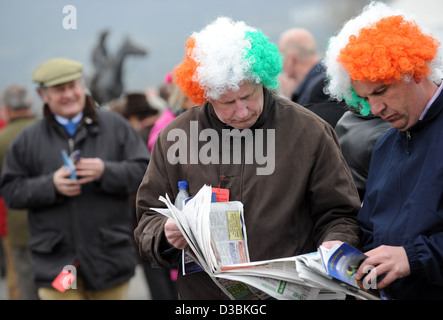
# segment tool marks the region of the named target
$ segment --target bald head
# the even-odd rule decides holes
[[[313,36],[308,30],[301,28],[292,28],[282,33],[279,40],[279,51],[284,55],[283,73],[297,85],[302,82],[305,77],[308,73],[320,60],[317,49],[316,41]]]
[[[289,52],[296,55],[299,59],[303,59],[309,57],[318,57],[316,42],[312,34],[308,30],[301,28],[293,28],[284,32],[281,36],[279,42],[279,46],[280,52],[285,55]]]

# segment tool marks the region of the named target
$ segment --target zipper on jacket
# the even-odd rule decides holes
[[[398,217],[400,213],[402,206],[403,199],[402,198],[402,184],[401,180],[402,174],[403,169],[407,162],[411,153],[410,149],[411,145],[411,135],[410,131],[406,131],[406,152],[408,156],[401,164],[399,167],[397,180],[398,182],[398,186],[399,202],[398,209],[387,230],[385,239],[386,243],[389,243],[388,238],[389,240],[389,234],[391,229]]]
[[[390,231],[395,222],[400,214],[400,213],[402,206],[403,199],[402,198],[402,186],[401,179],[402,175],[401,174],[406,163],[408,159],[405,159],[401,165],[398,171],[398,176],[397,178],[398,186],[399,202],[397,211],[394,217],[391,221],[389,226],[386,232],[385,242],[389,244],[389,237]]]
[[[406,131],[406,143],[407,155],[410,155],[411,153],[410,147],[411,135],[410,131]]]
[[[73,138],[69,138],[68,141],[69,150],[69,154],[72,154],[74,152],[74,148],[75,144],[74,145],[74,140]]]

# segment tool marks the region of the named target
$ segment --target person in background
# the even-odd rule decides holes
[[[34,272],[31,265],[31,259],[28,246],[29,238],[29,232],[27,222],[27,210],[17,210],[10,208],[6,208],[7,221],[9,240],[11,247],[20,295],[20,300],[38,300],[37,290],[34,279]],[[20,85],[14,84],[6,88],[3,93],[3,103],[9,120],[7,125],[0,132],[0,173],[2,170],[2,166],[8,147],[17,135],[36,120],[36,116],[32,112],[32,105],[26,88]]]
[[[330,80],[327,89],[334,98],[346,100],[347,104],[365,115],[371,114],[389,122],[392,128],[377,140],[373,150],[364,199],[358,217],[362,235],[362,247],[368,257],[361,265],[356,274],[357,279],[362,279],[374,288],[387,290],[393,299],[443,299],[443,178],[443,103],[442,84],[443,68],[441,43],[408,14],[394,10],[381,2],[373,2],[358,16],[348,21],[337,35],[331,39],[325,62]]]
[[[293,101],[304,106],[305,105],[313,102],[309,96],[313,94],[312,90],[317,82],[324,82],[324,68],[321,62],[316,42],[312,34],[307,30],[303,28],[291,28],[282,33],[278,42],[279,50],[284,55],[283,72],[288,78],[293,79],[294,88],[288,97]],[[324,94],[322,90],[319,90],[315,102],[322,102],[328,100],[328,96]]]
[[[166,267],[174,266],[181,261],[181,250],[188,245],[174,222],[150,208],[165,207],[158,197],[168,194],[173,202],[176,197],[178,181],[188,181],[190,196],[195,195],[205,184],[229,190],[229,201],[241,201],[244,205],[250,260],[255,261],[292,256],[314,251],[322,244],[328,247],[340,242],[358,244],[358,226],[356,222],[360,201],[348,167],[341,153],[334,130],[327,123],[304,108],[273,93],[278,87],[278,79],[282,65],[282,57],[277,48],[263,33],[241,21],[236,22],[226,17],[220,17],[188,38],[185,60],[174,69],[174,81],[195,106],[171,121],[157,136],[149,166],[137,193],[137,213],[138,225],[135,231],[135,237],[140,253],[155,265]],[[256,160],[245,164],[245,139],[240,139],[239,158],[241,163],[222,163],[223,150],[232,149],[233,139],[221,139],[222,131],[239,132],[263,132],[263,142],[255,144],[256,149],[268,150],[269,161],[265,167]],[[180,299],[229,299],[204,271],[183,275],[180,264],[178,287]],[[195,163],[188,163],[187,151],[193,143],[201,152],[207,144],[192,135],[211,132],[211,144],[218,152],[214,152],[212,161],[206,162],[199,158]],[[170,152],[177,142],[167,136],[179,129],[187,138],[178,154]]]
[[[38,84],[38,92],[44,103],[43,117],[22,131],[10,145],[3,165],[1,179],[1,192],[8,208],[28,209],[28,220],[30,235],[29,246],[39,297],[44,300],[53,299],[127,299],[130,278],[134,275],[136,262],[132,240],[131,213],[129,195],[136,192],[148,164],[148,153],[142,139],[124,118],[115,113],[98,109],[90,96],[86,96],[82,82],[82,63],[70,59],[56,58],[45,62],[34,71],[32,79]],[[74,166],[65,166],[62,154],[64,150],[69,156]]]
[[[5,277],[7,288],[8,300],[21,300],[20,295],[18,281],[12,252],[12,248],[10,242],[8,233],[7,218],[7,210],[4,203],[3,199],[0,195],[0,277]],[[0,108],[0,130],[2,130],[7,124],[9,120],[8,120],[5,103],[1,101]]]
[[[149,134],[154,124],[159,116],[159,110],[155,108],[150,104],[148,99],[144,93],[129,93],[124,96],[124,105],[123,114],[128,120],[133,128],[140,134],[146,144],[148,142]]]
[[[120,107],[113,109],[126,117],[134,129],[140,134],[147,146],[149,134],[153,125],[159,117],[159,110],[151,106],[151,102],[145,93],[127,93],[120,100],[120,104],[112,104]],[[173,279],[171,274],[172,270],[163,268],[152,268],[149,261],[140,257],[137,251],[137,258],[142,266],[152,300],[173,300],[177,299],[176,277]],[[135,205],[136,199],[136,193],[131,195],[131,206],[133,213],[133,228],[137,226],[136,217],[136,209]]]
[[[346,110],[345,104],[330,98],[324,91],[324,87],[326,86],[325,69],[319,54],[314,36],[307,30],[303,28],[291,28],[282,33],[278,42],[279,50],[284,55],[283,71],[281,76],[281,80],[283,84],[290,87],[292,83],[293,89],[286,89],[287,98],[305,107],[319,116],[330,124],[334,128],[337,122]]]
[[[148,143],[148,148],[151,153],[158,134],[164,127],[176,117],[193,106],[192,102],[189,98],[185,96],[181,90],[176,84],[172,82],[172,73],[169,73],[166,79],[169,90],[169,93],[167,97],[167,103],[168,107],[163,110],[159,118],[155,122],[149,134]]]

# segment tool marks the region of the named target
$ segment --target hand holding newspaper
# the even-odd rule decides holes
[[[218,271],[221,265],[228,265],[249,262],[249,257],[246,238],[246,231],[243,216],[243,205],[238,201],[211,203],[212,193],[212,187],[204,185],[199,192],[187,202],[181,211],[175,207],[169,197],[160,197],[160,200],[165,203],[169,210],[154,208],[156,211],[173,219],[182,233],[203,269],[212,273]]]
[[[346,244],[328,249],[320,247],[318,251],[306,254],[278,259],[250,262],[243,208],[243,204],[237,201],[219,202],[211,203],[212,193],[212,187],[205,185],[200,189],[198,193],[187,201],[182,210],[175,207],[167,195],[159,198],[168,208],[151,208],[154,210],[173,219],[190,246],[186,250],[186,255],[196,262],[231,299],[294,299],[298,300],[315,299],[344,299],[348,294],[363,299],[377,299],[377,297],[365,292],[351,283],[340,278],[340,272],[347,276],[346,267],[350,262],[353,267],[365,257],[362,253]],[[340,266],[343,270],[330,269],[331,265]],[[337,263],[331,264],[333,258]],[[352,258],[348,255],[352,251]],[[347,280],[352,280],[351,275]]]

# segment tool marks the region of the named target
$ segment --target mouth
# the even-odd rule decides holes
[[[63,105],[68,108],[77,106],[79,102],[78,101],[77,99],[73,99],[73,100],[66,101]]]
[[[399,116],[400,115],[394,114],[395,115],[391,115],[383,119],[388,122],[393,122],[397,120],[398,120]]]
[[[235,127],[243,129],[247,128],[251,126],[252,119],[247,119],[243,120],[239,120],[235,121]]]

